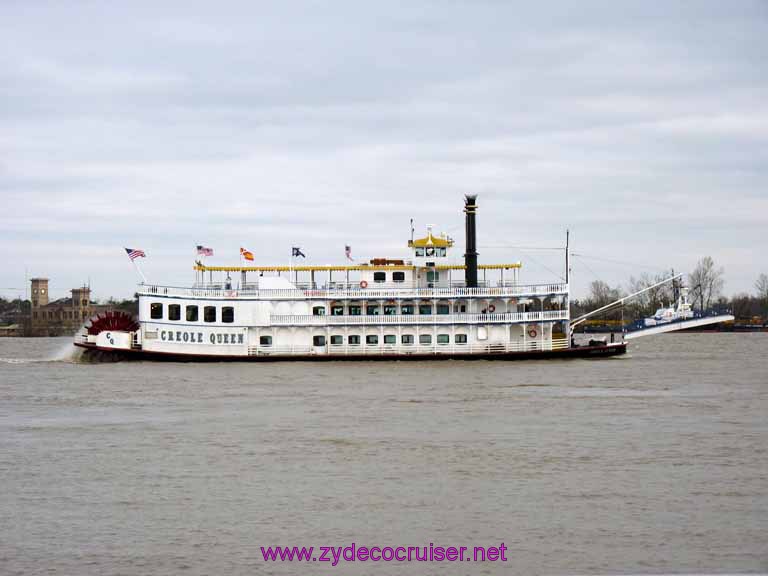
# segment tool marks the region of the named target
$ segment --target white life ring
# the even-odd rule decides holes
[[[494,313],[495,311],[495,307],[492,303],[488,308],[489,313]]]
[[[534,338],[537,336],[537,332],[535,328],[530,328],[528,331],[528,335],[530,338]]]
[[[362,280],[360,283],[360,288],[364,289],[368,287],[368,283],[366,280]]]

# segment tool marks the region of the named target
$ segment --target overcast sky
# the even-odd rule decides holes
[[[523,261],[523,280],[549,282],[562,273],[561,253],[518,248],[560,246],[571,228],[575,297],[595,278],[623,285],[630,275],[667,268],[690,271],[701,256],[710,255],[726,269],[726,294],[752,290],[757,275],[768,266],[768,2],[358,2],[49,2],[4,0],[0,7],[0,236],[5,256],[0,272],[1,295],[16,296],[27,274],[50,277],[53,297],[89,279],[96,297],[132,295],[137,278],[122,246],[145,249],[144,271],[152,282],[189,284],[196,243],[214,247],[213,264],[237,264],[240,245],[253,251],[259,264],[286,264],[292,244],[301,246],[312,264],[343,263],[346,243],[358,258],[406,256],[410,217],[420,232],[428,222],[456,237],[463,254],[462,194],[478,193],[480,262]]]

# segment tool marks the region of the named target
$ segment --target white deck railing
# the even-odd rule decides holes
[[[359,345],[330,345],[321,347],[299,346],[249,347],[249,355],[264,356],[294,356],[301,355],[324,356],[363,356],[434,355],[449,354],[454,355],[499,354],[523,352],[561,350],[568,347],[568,342],[566,338],[541,341],[533,339],[522,342],[475,344],[433,344],[425,345],[421,344],[401,345],[367,345],[363,343]]]
[[[316,299],[320,300],[413,299],[466,298],[496,298],[555,295],[568,293],[568,285],[563,283],[556,284],[512,285],[472,288],[462,287],[440,288],[378,288],[372,285],[367,288],[317,289],[259,289],[248,286],[245,290],[201,287],[179,287],[142,284],[137,292],[141,295],[150,295],[195,298],[218,299],[299,300]]]
[[[568,310],[551,310],[521,313],[457,314],[433,315],[347,315],[343,316],[323,315],[319,316],[309,315],[271,315],[270,322],[274,326],[322,326],[345,325],[421,325],[480,324],[516,323],[567,320],[569,315]]]

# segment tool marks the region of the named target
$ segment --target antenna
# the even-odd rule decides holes
[[[412,217],[410,220],[411,236],[411,244],[413,243],[414,239],[414,224],[413,226],[414,221]]]
[[[569,274],[570,270],[569,263],[569,231],[567,228],[566,232],[565,265],[566,268],[565,273],[565,279],[567,285],[569,282]]]

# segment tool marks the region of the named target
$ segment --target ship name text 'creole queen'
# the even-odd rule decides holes
[[[76,344],[84,348],[157,359],[211,359],[272,360],[305,359],[539,358],[557,356],[605,356],[624,353],[625,343],[576,346],[571,343],[569,321],[569,287],[567,283],[523,284],[519,282],[520,263],[479,264],[476,246],[476,196],[465,197],[465,251],[463,264],[451,264],[449,260],[455,241],[428,228],[425,237],[409,240],[410,259],[376,259],[364,264],[332,266],[252,266],[214,267],[195,262],[196,282],[187,288],[141,283],[138,290],[139,321],[124,317],[96,318],[76,336]],[[304,256],[297,247],[293,254]],[[251,260],[250,252],[240,250]]]

